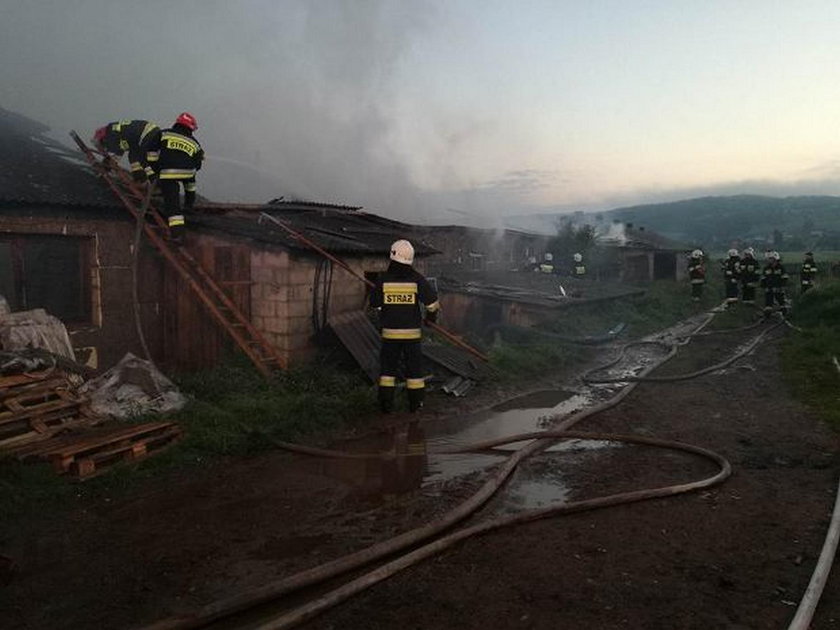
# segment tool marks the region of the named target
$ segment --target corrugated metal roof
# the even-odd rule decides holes
[[[80,218],[88,218],[80,213],[89,208],[114,210],[114,215],[127,216],[119,202],[105,184],[96,177],[81,153],[62,145],[46,136],[48,127],[25,117],[0,108],[0,212],[29,212],[33,215],[65,210]],[[199,204],[187,220],[191,226],[302,251],[312,251],[277,226],[267,222],[259,222],[260,213],[265,212],[284,222],[320,247],[337,254],[386,256],[394,239],[411,238],[419,257],[439,252],[415,237],[410,225],[361,211],[359,207],[297,200],[275,200],[266,204]]]
[[[411,226],[366,213],[330,209],[322,205],[314,207],[298,203],[292,208],[279,208],[275,205],[263,205],[263,211],[281,221],[323,249],[338,254],[373,255],[387,255],[394,240],[401,238],[411,238]],[[242,212],[235,207],[214,206],[212,213],[196,212],[188,216],[188,223],[205,229],[246,238],[259,242],[274,244],[296,250],[313,251],[281,228],[269,221],[259,221],[259,214],[252,211]],[[417,256],[424,256],[439,252],[421,241],[411,239]]]
[[[18,114],[0,108],[0,202],[9,205],[14,203],[29,204],[65,204],[69,206],[91,206],[114,208],[119,207],[111,194],[86,165],[79,154],[45,135],[49,128]]]
[[[360,367],[373,383],[378,381],[380,365],[379,360],[381,342],[379,333],[363,311],[355,311],[334,316],[329,319],[329,324],[341,342],[354,358]]]
[[[424,356],[454,373],[471,380],[476,381],[486,380],[496,373],[492,366],[455,347],[436,344],[426,343],[423,347]]]
[[[377,382],[379,377],[381,340],[379,333],[363,311],[354,311],[334,316],[329,319],[329,324],[341,342],[348,350],[362,369],[372,382]],[[455,374],[477,381],[487,379],[496,372],[492,367],[474,358],[464,351],[454,347],[424,342],[422,350],[425,357]]]

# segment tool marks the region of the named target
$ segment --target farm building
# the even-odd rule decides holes
[[[688,250],[688,246],[641,227],[636,227],[631,223],[617,222],[613,223],[608,233],[599,237],[598,244],[613,251],[614,269],[615,274],[620,281],[630,283],[643,283],[661,279],[684,280],[686,275],[685,254]]]
[[[143,355],[134,313],[138,312],[146,344],[154,360],[168,369],[189,370],[213,365],[225,352],[230,342],[182,276],[145,240],[134,255],[135,219],[82,160],[82,155],[48,138],[46,126],[0,109],[0,291],[13,311],[43,308],[66,323],[78,360],[99,371],[115,364],[127,351]],[[411,226],[346,206],[292,201],[255,206],[205,204],[188,217],[187,252],[214,280],[287,363],[306,358],[315,350],[313,339],[332,315],[364,309],[367,287],[271,223],[260,220],[263,213],[282,220],[315,244],[339,257],[360,274],[372,274],[385,269],[392,240],[412,235]],[[419,269],[434,249],[415,240]]]

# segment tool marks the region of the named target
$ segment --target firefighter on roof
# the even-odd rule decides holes
[[[185,229],[185,218],[181,211],[180,184],[184,187],[184,209],[189,210],[193,207],[196,196],[196,172],[201,168],[204,152],[198,141],[192,136],[197,127],[197,120],[191,113],[184,112],[178,116],[172,128],[151,133],[148,143],[152,166],[164,199],[164,210],[167,217],[171,238],[176,242],[182,242]]]
[[[741,265],[741,283],[742,299],[743,303],[751,305],[755,303],[756,288],[760,281],[759,264],[755,257],[755,250],[751,247],[744,250],[742,254]]]
[[[739,285],[741,274],[741,261],[737,249],[732,249],[728,250],[728,258],[722,264],[724,275],[726,302],[731,303],[737,302],[739,298]]]
[[[157,155],[149,155],[146,146],[151,136],[160,131],[158,126],[151,122],[143,120],[122,120],[112,122],[96,130],[93,139],[95,146],[101,151],[121,156],[127,151],[132,178],[136,181],[145,181],[152,173],[152,169],[149,164],[149,158]]]
[[[770,251],[767,255],[767,262],[763,269],[761,284],[765,291],[765,306],[764,311],[765,317],[769,317],[777,303],[783,316],[787,313],[787,309],[784,289],[787,284],[788,276],[781,262],[779,253],[775,251]]]
[[[705,283],[705,268],[703,262],[703,252],[698,249],[694,249],[690,255],[688,265],[688,273],[691,286],[691,296],[693,301],[700,301],[703,291],[703,287]]]
[[[813,287],[815,278],[817,271],[817,267],[812,252],[806,252],[805,257],[800,270],[800,285],[801,293],[804,293],[808,290]]]
[[[379,401],[382,412],[388,413],[393,410],[397,377],[401,358],[405,366],[405,379],[410,412],[418,411],[422,406],[425,384],[422,361],[421,342],[422,338],[421,325],[422,321],[435,322],[439,311],[438,294],[426,278],[412,267],[414,259],[414,248],[408,240],[398,240],[391,245],[389,267],[381,276],[371,294],[370,303],[373,308],[380,309],[380,319],[382,343],[380,359]],[[421,313],[421,304],[425,305],[425,318]]]

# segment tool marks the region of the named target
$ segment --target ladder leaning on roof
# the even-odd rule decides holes
[[[178,273],[216,321],[251,360],[262,375],[268,377],[273,369],[286,367],[286,362],[273,345],[253,325],[249,319],[220,287],[208,272],[189,253],[184,247],[177,246],[162,235],[168,234],[168,224],[150,204],[149,211],[156,225],[146,222],[139,205],[145,196],[128,173],[108,157],[103,161],[98,160],[95,151],[87,146],[74,130],[69,133],[97,173],[137,221],[141,221],[148,239]]]

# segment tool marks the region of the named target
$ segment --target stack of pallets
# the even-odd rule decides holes
[[[0,451],[9,451],[28,444],[48,439],[64,431],[94,424],[98,419],[90,412],[87,399],[79,395],[63,373],[46,371],[30,375],[23,374],[0,377]]]
[[[159,451],[180,439],[182,432],[173,422],[154,422],[92,428],[106,419],[97,416],[90,411],[88,400],[77,392],[65,375],[59,372],[44,372],[39,374],[4,376],[0,377],[0,455],[10,456],[22,461],[49,461],[58,474],[65,474],[77,480],[83,480],[97,475],[116,463],[137,461]]]
[[[42,442],[34,443],[17,450],[16,455],[20,460],[48,460],[58,474],[67,474],[76,479],[82,480],[98,475],[116,463],[135,462],[159,451],[177,441],[181,436],[181,430],[176,424],[169,422],[151,422],[111,428],[104,428],[79,435],[60,437]]]

